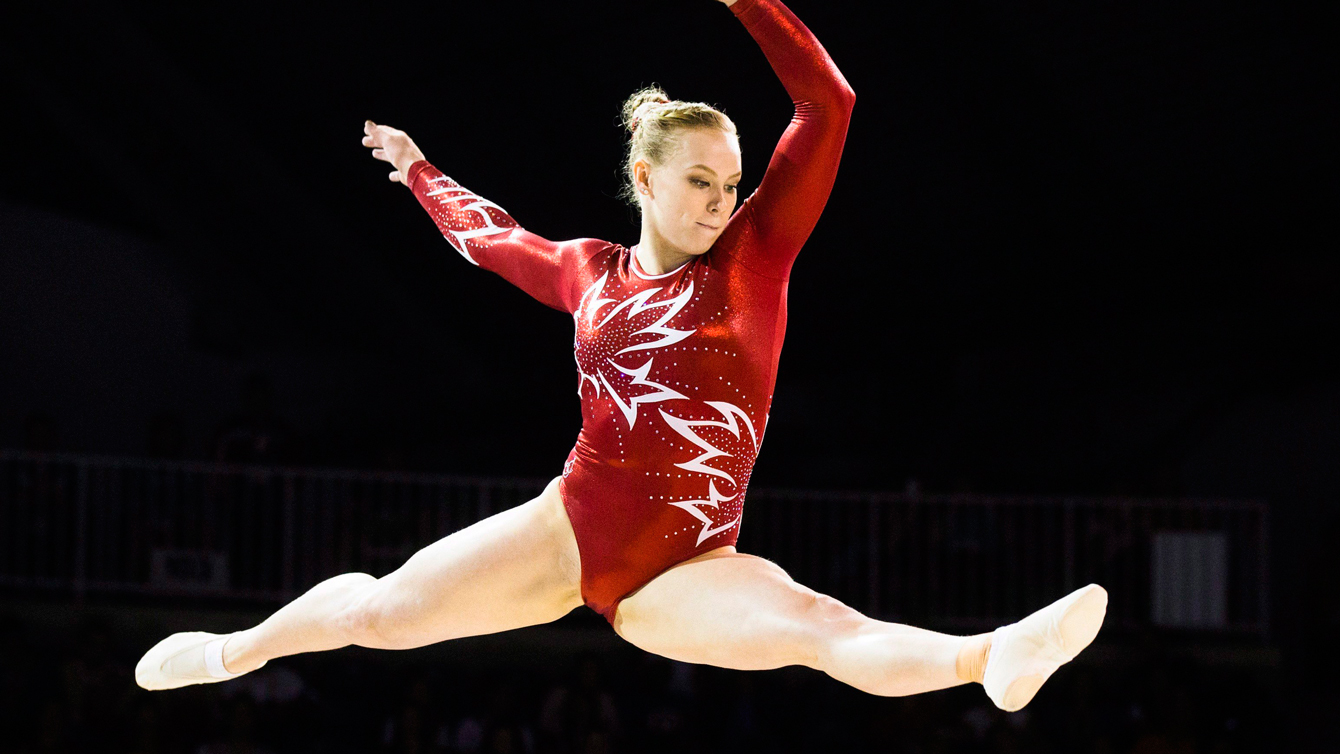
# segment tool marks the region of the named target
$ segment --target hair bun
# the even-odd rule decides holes
[[[639,123],[654,107],[672,102],[659,86],[654,84],[635,93],[626,100],[623,107],[623,122],[630,134],[636,131]]]

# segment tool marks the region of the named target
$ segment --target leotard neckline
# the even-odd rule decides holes
[[[636,244],[629,249],[630,255],[630,268],[634,274],[640,278],[647,280],[652,280],[667,277],[678,272],[694,260],[691,259],[673,270],[668,272],[656,275],[652,275],[643,271],[637,259],[636,251],[641,244]]]

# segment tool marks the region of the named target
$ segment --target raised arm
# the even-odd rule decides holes
[[[576,305],[575,281],[581,265],[607,243],[593,239],[580,239],[563,242],[550,241],[524,229],[500,206],[473,193],[431,165],[404,132],[369,122],[365,125],[364,145],[374,147],[373,156],[397,167],[388,177],[408,186],[450,244],[470,263],[497,273],[544,304],[571,313]]]
[[[757,42],[795,105],[794,115],[777,146],[760,185],[735,214],[723,238],[745,266],[761,274],[786,278],[795,258],[819,219],[833,185],[845,140],[855,96],[853,90],[814,35],[778,0],[736,0],[727,4]]]

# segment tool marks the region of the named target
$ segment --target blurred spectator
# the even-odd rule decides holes
[[[540,714],[540,726],[547,751],[564,752],[579,752],[591,745],[591,733],[603,734],[601,745],[608,746],[610,739],[618,735],[620,727],[618,713],[612,696],[605,688],[599,664],[593,656],[584,654],[578,659],[575,676],[549,690],[543,701]]]
[[[427,677],[420,675],[411,682],[401,703],[386,720],[383,727],[382,751],[396,754],[428,754],[432,752],[449,751],[448,728],[436,699],[432,693]]]
[[[627,648],[574,657],[573,669],[556,683],[543,684],[534,668],[517,672],[510,657],[478,658],[467,667],[416,658],[412,676],[386,654],[369,650],[291,657],[239,681],[152,694],[135,688],[131,674],[137,654],[159,637],[160,627],[128,639],[106,622],[84,621],[68,639],[59,632],[31,631],[22,620],[0,618],[0,750],[6,753],[257,754],[288,751],[316,754],[422,753],[427,754],[652,754],[656,752],[889,752],[899,754],[1051,753],[1120,754],[1228,754],[1279,749],[1279,713],[1261,671],[1230,665],[1207,667],[1126,642],[1121,663],[1076,665],[1056,674],[1027,710],[1006,715],[987,702],[979,686],[966,686],[913,697],[885,698],[861,694],[805,667],[749,673],[678,663]],[[1167,648],[1167,635],[1143,639]]]
[[[678,752],[688,750],[690,742],[690,729],[691,701],[682,692],[684,684],[675,682],[675,662],[650,654],[640,656],[637,665],[635,692],[637,703],[630,732],[644,752]]]
[[[248,697],[239,695],[233,699],[228,708],[227,730],[224,736],[201,745],[197,750],[197,754],[272,754],[272,750],[257,742],[257,711],[255,702]]]
[[[1187,688],[1179,683],[1170,689],[1162,704],[1150,706],[1148,719],[1150,723],[1145,733],[1140,736],[1131,750],[1131,754],[1196,754],[1204,749],[1198,743],[1198,728],[1195,707]]]
[[[491,752],[500,751],[499,747],[505,747],[507,751],[517,754],[530,754],[536,750],[535,734],[531,724],[532,717],[529,710],[521,708],[518,688],[508,675],[503,673],[493,673],[488,687],[485,717],[485,751]]]
[[[130,723],[132,727],[127,750],[130,754],[160,754],[169,750],[164,742],[162,732],[163,722],[157,705],[152,697],[146,696],[141,698],[133,708]]]
[[[528,754],[534,751],[533,743],[530,736],[520,725],[498,725],[491,728],[484,736],[486,744],[484,751],[488,754]]]
[[[476,752],[481,750],[485,734],[482,723],[476,718],[472,716],[466,716],[460,720],[452,740],[456,751],[463,752]]]
[[[302,677],[295,669],[288,665],[276,665],[256,672],[250,673],[234,682],[220,686],[218,691],[225,699],[240,694],[247,694],[258,704],[288,704],[300,700],[307,694],[308,690]]]

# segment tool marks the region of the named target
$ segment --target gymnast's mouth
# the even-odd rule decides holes
[[[705,228],[707,228],[712,230],[716,230],[719,228],[716,226],[712,226],[704,224],[705,223],[698,222],[697,224]]]

